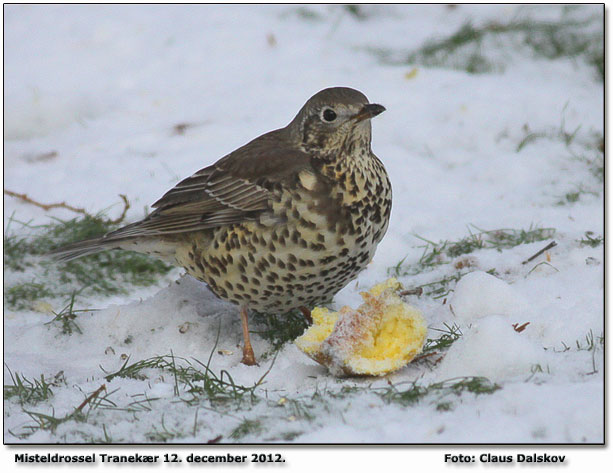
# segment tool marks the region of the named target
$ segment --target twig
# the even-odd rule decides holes
[[[401,296],[414,295],[421,296],[423,293],[423,288],[421,287],[416,287],[418,288],[410,289],[398,292],[398,295]]]
[[[551,267],[557,272],[559,272],[559,270],[552,265],[545,261],[544,261],[540,263],[539,263],[527,273],[526,278],[537,268],[542,265],[546,265]]]
[[[103,384],[95,391],[89,396],[76,408],[74,412],[79,412],[89,403],[98,396],[101,392],[106,390],[106,386],[107,385]]]
[[[533,260],[546,251],[558,245],[557,244],[554,240],[552,242],[529,258],[522,262],[522,264],[526,264],[531,261]]]
[[[279,351],[277,351],[268,369],[254,385],[253,387],[254,389],[259,386],[263,381],[265,377],[269,374],[272,369],[277,357],[279,353]]]
[[[519,323],[512,324],[512,326],[516,332],[521,333],[530,323],[531,322],[527,322],[519,326]]]
[[[441,354],[440,353],[435,351],[433,352],[427,353],[416,356],[412,361],[414,363],[415,363],[427,358]]]
[[[89,214],[84,210],[86,209],[78,208],[69,205],[64,202],[51,204],[44,204],[36,201],[32,199],[26,194],[22,194],[11,191],[5,189],[4,193],[12,197],[18,198],[27,203],[34,205],[43,209],[47,211],[53,208],[63,208],[85,215]]]
[[[85,209],[72,206],[64,202],[49,204],[44,204],[31,198],[27,194],[23,194],[4,189],[4,194],[17,198],[26,203],[34,205],[46,211],[48,211],[53,208],[63,208],[87,216],[94,218],[92,215],[88,213]],[[118,196],[123,200],[124,208],[120,216],[116,219],[107,221],[110,224],[119,224],[124,220],[130,207],[130,203],[125,195],[121,194]]]
[[[122,222],[125,218],[127,214],[128,209],[130,208],[130,204],[126,196],[122,194],[119,194],[119,197],[123,200],[124,206],[124,208],[121,215],[117,219],[108,221],[111,224],[118,224]]]

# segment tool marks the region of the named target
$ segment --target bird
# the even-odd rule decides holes
[[[188,274],[205,283],[220,298],[238,306],[244,338],[242,364],[257,365],[249,334],[248,319],[250,310],[281,315],[299,309],[308,317],[312,306],[328,302],[369,264],[389,225],[392,201],[391,183],[383,163],[372,151],[371,119],[385,111],[385,106],[370,102],[363,93],[349,87],[329,87],[311,96],[287,126],[262,135],[181,181],[152,205],[155,210],[142,220],[125,226],[100,237],[70,244],[53,252],[56,261],[66,261],[107,250],[116,249],[145,253],[184,268]]]

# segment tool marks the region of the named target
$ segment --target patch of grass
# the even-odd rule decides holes
[[[583,163],[587,166],[589,173],[595,178],[597,183],[602,184],[604,183],[604,152],[599,149],[591,148],[588,145],[584,150],[578,153],[571,151],[573,159]],[[598,193],[602,192],[602,188],[598,188]]]
[[[105,424],[102,424],[103,437],[101,438],[91,438],[91,441],[88,443],[106,444],[110,444],[115,443],[111,435],[108,433],[107,428]]]
[[[87,292],[104,295],[110,295],[122,293],[127,293],[126,285],[145,286],[153,284],[170,271],[173,267],[161,261],[140,253],[120,251],[113,251],[88,256],[58,265],[61,283],[74,285],[85,288]]]
[[[24,257],[24,249],[26,246],[26,238],[20,237],[16,235],[7,235],[8,230],[5,230],[5,234],[3,242],[4,258],[4,268],[13,271],[24,271],[27,267],[32,265]]]
[[[465,23],[454,34],[442,39],[429,41],[419,49],[409,54],[405,62],[411,64],[420,64],[425,66],[444,67],[449,67],[473,74],[490,72],[496,69],[496,65],[485,57],[481,51],[483,39],[488,32],[488,28],[476,28],[470,23]],[[473,47],[468,51],[461,51],[469,46]]]
[[[347,4],[340,6],[343,12],[345,12],[349,15],[358,20],[364,20],[368,18],[368,16],[364,10],[362,5],[354,4]]]
[[[579,200],[580,192],[576,191],[578,192],[575,192],[567,193],[565,196],[567,202],[572,203],[576,202]]]
[[[340,18],[338,15],[346,15],[358,21],[363,21],[369,18],[369,14],[364,10],[364,5],[356,4],[347,4],[343,5],[330,5],[328,8],[328,14],[324,14],[319,12],[314,9],[307,6],[300,6],[292,8],[283,14],[282,17],[295,16],[305,21],[314,22],[319,22],[328,20],[338,22]]]
[[[25,235],[10,234],[7,227],[4,240],[5,269],[17,272],[22,272],[30,269],[37,274],[31,282],[19,283],[5,289],[5,302],[9,308],[20,310],[29,307],[34,301],[47,297],[62,297],[69,296],[76,291],[81,295],[108,295],[127,293],[129,286],[145,286],[153,284],[170,271],[172,267],[158,260],[143,254],[125,251],[109,251],[62,263],[56,262],[45,256],[52,250],[80,240],[97,237],[115,229],[119,226],[99,215],[93,216],[85,216],[69,220],[58,220],[46,225],[35,226],[14,220],[9,223],[17,223],[30,232]]]
[[[605,338],[603,333],[596,337],[591,329],[584,338],[584,340],[576,340],[575,343],[577,351],[586,351],[591,353],[592,370],[586,374],[592,375],[598,372],[596,364],[596,353],[599,351],[604,349],[604,342]],[[560,350],[553,347],[553,353],[562,353],[570,351],[572,347],[562,341],[561,343],[564,348]]]
[[[88,215],[68,220],[54,218],[52,223],[34,226],[29,222],[21,222],[14,219],[10,220],[9,225],[16,223],[29,230],[29,234],[24,237],[10,234],[8,227],[5,231],[5,257],[7,253],[7,241],[9,255],[23,257],[27,255],[33,255],[38,256],[45,255],[51,251],[76,241],[98,237],[117,228],[117,225],[104,218],[102,213],[94,216]]]
[[[550,239],[555,235],[555,229],[530,226],[528,229],[509,229],[483,230],[473,225],[476,232],[469,230],[469,236],[456,241],[441,241],[437,243],[418,236],[416,236],[426,244],[422,246],[424,250],[418,261],[414,263],[406,263],[406,257],[399,261],[395,266],[388,268],[388,275],[396,277],[412,276],[432,270],[438,266],[450,264],[454,259],[471,253],[480,249],[495,249],[499,251],[512,248],[519,245]],[[470,271],[460,271],[464,268],[470,267],[472,263],[470,258],[465,258],[455,262],[453,272],[434,281],[418,286],[423,289],[423,294],[437,299],[447,296],[451,291],[451,285]],[[495,276],[496,271],[492,268],[486,272]]]
[[[324,19],[324,16],[318,12],[312,9],[305,6],[301,6],[299,7],[293,8],[287,12],[282,15],[282,17],[295,16],[303,20],[314,22],[321,21]]]
[[[442,401],[436,405],[436,410],[443,412],[450,411],[453,409],[453,403],[448,401]]]
[[[259,335],[272,345],[273,352],[277,351],[286,343],[295,340],[298,336],[302,335],[308,326],[308,324],[303,314],[297,310],[283,315],[259,313],[253,313],[252,319],[258,330],[251,330],[251,332]]]
[[[8,308],[15,310],[22,310],[31,308],[34,302],[46,297],[50,297],[54,294],[45,284],[32,281],[33,282],[18,283],[12,286],[6,287],[4,293],[4,299]]]
[[[53,324],[59,326],[63,335],[70,335],[75,332],[82,334],[80,327],[76,324],[75,320],[78,312],[90,312],[94,309],[79,310],[75,310],[74,307],[76,293],[74,291],[69,302],[59,313],[53,312],[56,317],[45,325]]]
[[[471,225],[478,232],[474,233],[469,229],[469,236],[455,242],[446,240],[436,243],[419,236],[416,237],[425,242],[423,254],[416,264],[404,265],[404,260],[395,266],[388,269],[388,273],[397,277],[417,274],[437,266],[450,263],[452,258],[471,253],[479,249],[494,249],[500,251],[522,245],[552,238],[555,234],[555,229],[530,226],[528,229],[509,229],[483,230]]]
[[[282,407],[286,410],[286,417],[291,420],[302,419],[306,420],[311,421],[316,417],[311,413],[311,409],[314,407],[312,403],[308,403],[302,400],[285,398],[281,398],[283,399],[275,404],[275,406]]]
[[[46,231],[42,234],[37,236],[31,243],[38,249],[37,253],[31,250],[29,252],[33,254],[43,254],[58,248],[77,241],[98,237],[108,232],[116,229],[118,225],[112,223],[100,214],[93,216],[88,215],[68,220],[55,219],[55,223],[42,226]]]
[[[523,135],[516,148],[516,152],[520,152],[528,145],[544,139],[554,142],[562,143],[570,155],[567,159],[582,163],[587,166],[589,173],[596,179],[594,183],[592,179],[588,179],[581,183],[576,184],[575,189],[565,193],[556,204],[560,206],[577,203],[583,195],[590,195],[598,197],[603,192],[604,170],[604,140],[601,133],[579,134],[581,124],[572,129],[567,131],[564,114],[568,103],[563,108],[560,126],[541,129],[537,131],[531,130],[527,124],[523,126]]]
[[[548,59],[571,58],[582,58],[588,65],[592,67],[600,81],[604,80],[604,37],[602,31],[587,31],[580,28],[592,23],[591,19],[584,22],[573,21],[554,23],[537,23],[527,30],[524,41],[526,45],[532,49],[535,55]]]
[[[509,249],[523,244],[527,244],[550,239],[555,235],[555,228],[549,228],[533,227],[532,224],[527,230],[523,229],[518,230],[512,229],[503,229],[488,231],[481,231],[485,238],[485,247],[490,247],[500,251],[504,249]]]
[[[594,336],[594,332],[590,329],[583,340],[576,340],[575,343],[577,351],[586,351],[591,353],[592,367],[592,371],[586,374],[591,375],[598,372],[596,365],[596,353],[604,348],[604,333],[598,336]],[[552,349],[556,353],[563,353],[571,350],[571,347],[562,341],[563,350]]]
[[[588,165],[590,173],[596,178],[599,183],[604,183],[604,153],[600,152],[595,156],[590,158],[585,156],[577,157]]]
[[[599,336],[595,336],[591,329],[585,336],[583,341],[576,340],[576,347],[578,351],[594,351],[604,347],[604,333]]]
[[[557,201],[555,205],[562,206],[575,203],[580,201],[582,195],[589,195],[598,197],[599,193],[594,191],[580,188],[578,190],[566,193],[561,200]]]
[[[530,373],[531,373],[525,381],[526,382],[531,382],[534,378],[538,385],[541,383],[540,376],[538,375],[545,374],[551,374],[550,370],[549,365],[546,365],[544,369],[540,364],[533,364],[530,369]]]
[[[258,434],[263,432],[264,428],[261,421],[257,419],[253,420],[248,419],[244,419],[230,434],[231,439],[238,440],[250,434]]]
[[[545,369],[539,364],[533,364],[531,367],[531,373],[535,374],[536,373],[544,373],[551,374],[549,366],[547,364]]]
[[[104,378],[109,381],[116,377],[145,380],[149,377],[148,370],[160,370],[170,374],[174,380],[175,390],[175,395],[179,397],[183,394],[189,394],[189,398],[182,399],[189,403],[196,403],[203,397],[214,403],[219,403],[232,401],[238,403],[242,402],[246,397],[253,402],[255,401],[254,390],[260,384],[262,380],[250,387],[243,386],[235,383],[230,374],[224,369],[218,375],[209,368],[210,360],[205,364],[194,358],[196,365],[184,358],[172,355],[157,356],[129,364],[129,357],[118,371],[109,374]]]
[[[440,299],[448,296],[451,291],[451,285],[456,283],[470,271],[458,271],[448,276],[445,276],[434,281],[417,286],[423,290],[422,294],[433,298],[434,299]],[[488,273],[490,273],[494,270],[489,270]]]
[[[35,423],[24,426],[23,432],[18,434],[12,434],[20,438],[26,438],[38,431],[41,430],[55,431],[59,425],[72,420],[78,422],[84,422],[87,418],[86,414],[76,410],[62,417],[57,417],[54,413],[48,414],[24,410],[24,411]]]
[[[149,442],[164,443],[170,441],[177,438],[181,438],[185,436],[185,433],[179,432],[179,431],[167,428],[165,424],[164,414],[162,414],[161,420],[161,424],[159,429],[155,426],[153,426],[153,430],[144,435]]]
[[[12,381],[12,385],[4,385],[4,396],[5,400],[13,398],[16,398],[21,405],[28,404],[32,405],[49,399],[53,394],[51,387],[53,383],[45,379],[44,375],[40,375],[40,379],[34,379],[30,380],[22,376],[17,373],[13,374],[11,370],[5,365]]]
[[[559,126],[555,127],[545,128],[537,131],[530,129],[529,125],[525,124],[522,128],[524,135],[516,147],[516,152],[520,152],[527,145],[542,139],[546,139],[552,141],[561,142],[567,148],[571,148],[571,145],[580,144],[584,149],[596,151],[601,154],[604,153],[604,140],[601,134],[597,132],[590,135],[581,136],[579,132],[583,126],[579,125],[573,129],[568,130],[566,126],[565,113],[569,103],[567,101],[562,110],[562,117]]]
[[[604,139],[601,133],[595,133],[579,135],[581,124],[573,130],[567,130],[564,115],[568,103],[563,107],[561,123],[558,127],[545,128],[538,131],[531,130],[527,124],[523,126],[524,137],[519,142],[515,151],[519,152],[528,145],[542,139],[563,143],[570,155],[571,159],[585,164],[598,184],[602,184],[604,180]],[[582,194],[588,194],[598,196],[602,191],[601,187],[587,184],[578,186],[578,190],[567,193],[558,205],[577,202]],[[586,191],[585,186],[593,188]]]
[[[530,20],[514,20],[507,23],[490,22],[476,27],[470,22],[465,23],[455,32],[444,38],[427,41],[422,47],[409,53],[404,63],[463,70],[471,74],[486,73],[504,69],[502,61],[492,58],[495,48],[491,48],[491,41],[505,39],[524,49],[531,51],[534,56],[553,60],[562,58],[581,59],[595,70],[596,76],[602,81],[604,77],[604,60],[603,33],[600,28],[595,31],[591,26],[602,20],[597,17],[581,20],[564,19],[556,22]]]
[[[409,387],[406,389],[397,389],[402,383],[384,388],[377,393],[386,403],[396,403],[405,406],[416,404],[428,396],[436,396],[434,403],[437,407],[444,403],[443,405],[446,410],[451,409],[452,404],[446,398],[452,395],[459,396],[466,392],[472,393],[476,395],[487,394],[491,394],[500,389],[500,386],[483,377],[459,377],[428,385],[421,385],[417,381],[408,383]]]
[[[521,139],[516,148],[516,152],[518,153],[525,147],[530,144],[542,139],[547,139],[551,141],[558,141],[563,143],[566,147],[570,147],[576,139],[582,125],[578,125],[574,130],[570,131],[566,130],[565,121],[563,117],[559,128],[554,128],[537,131],[532,131],[527,124],[523,126],[524,137]]]
[[[582,9],[572,12],[563,10],[561,17],[558,21],[541,21],[528,18],[514,19],[507,22],[490,21],[480,25],[476,25],[469,21],[461,25],[457,30],[446,36],[428,40],[419,47],[410,51],[376,47],[364,48],[384,63],[401,66],[412,65],[447,68],[464,71],[470,74],[480,74],[504,71],[509,61],[509,51],[536,58],[543,58],[548,60],[569,59],[576,62],[581,61],[593,70],[595,78],[602,82],[604,78],[604,38],[603,19],[601,15],[586,13],[587,9]]]
[[[592,368],[588,375],[592,375],[598,372],[596,361],[596,352],[602,350],[604,347],[604,333],[599,336],[595,337],[591,328],[590,331],[586,334],[585,339],[585,345],[577,339],[576,346],[578,351],[584,350],[590,352],[591,356]]]
[[[292,441],[304,433],[305,432],[299,431],[289,431],[281,434],[281,440],[288,441]]]
[[[605,239],[599,235],[595,235],[595,233],[591,231],[587,231],[582,239],[578,240],[581,246],[589,246],[595,248],[603,244]]]
[[[160,398],[152,398],[148,397],[146,393],[130,396],[135,399],[127,405],[127,409],[133,412],[139,411],[148,412],[152,411],[153,407],[152,403],[156,401],[160,400]]]
[[[148,397],[146,393],[141,394],[136,394],[129,396],[134,400],[130,402],[126,405],[121,407],[113,403],[102,407],[103,409],[110,410],[121,411],[130,413],[149,412],[153,411],[154,407],[153,403],[162,399],[158,397]]]
[[[102,394],[107,388],[103,385],[87,396],[80,405],[64,416],[60,417],[56,416],[53,411],[49,414],[24,410],[23,412],[27,414],[34,422],[34,424],[25,425],[21,433],[16,433],[9,431],[11,434],[19,438],[26,438],[40,430],[44,430],[55,431],[58,426],[69,421],[82,422],[86,421],[90,412],[104,404],[109,402],[108,397],[116,391],[110,393]]]
[[[445,322],[444,329],[432,329],[443,334],[437,339],[427,339],[424,345],[422,352],[423,354],[433,351],[439,351],[447,349],[463,335],[461,330],[457,324],[449,325]]]
[[[248,387],[237,384],[228,372],[223,370],[218,375],[209,366],[216,347],[214,347],[206,364],[194,359],[193,362],[173,355],[151,357],[135,363],[126,360],[118,371],[106,374],[106,379],[110,381],[117,377],[146,380],[153,376],[162,378],[174,385],[174,397],[188,405],[211,410],[221,414],[227,409],[238,410],[248,400],[247,411],[253,404],[264,400],[255,395],[255,390],[263,381],[270,369],[252,386]],[[154,412],[157,407],[154,403],[161,398],[151,398],[144,394],[134,395],[127,405],[118,405],[109,398],[117,391],[106,393],[106,386],[102,385],[85,399],[76,409],[63,416],[58,416],[53,412],[34,412],[30,410],[23,410],[35,423],[23,427],[22,432],[10,433],[19,438],[26,438],[36,431],[43,430],[55,431],[59,425],[69,421],[86,422],[91,411],[97,409],[126,412],[137,420],[139,414]],[[22,377],[12,378],[19,380],[12,386],[5,386],[5,395],[20,396],[26,399],[32,399],[36,396],[41,397],[41,391],[50,384],[48,379],[41,378],[45,384],[23,381]],[[184,437],[189,434],[166,427],[163,416],[161,424],[153,427],[146,435],[149,441],[165,442]],[[289,402],[286,407],[291,415],[302,418],[311,418],[307,408],[302,402]],[[236,435],[246,431],[246,425],[236,431]],[[203,401],[208,401],[209,406],[204,405]]]
[[[119,441],[114,440],[108,430],[106,424],[102,424],[102,435],[95,435],[97,436],[90,435],[87,437],[87,441],[84,443],[95,444],[108,444],[119,443]]]
[[[594,47],[585,54],[585,59],[588,65],[590,65],[595,71],[600,80],[604,82],[604,64],[605,66],[604,57],[604,48]]]
[[[324,395],[330,397],[337,399],[344,399],[357,393],[361,392],[365,389],[359,386],[353,385],[348,385],[344,384],[339,391],[334,391],[326,389],[323,395],[317,391],[314,393],[313,398],[321,399]]]

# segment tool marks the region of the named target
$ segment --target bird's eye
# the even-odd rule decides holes
[[[334,121],[337,117],[337,116],[336,112],[332,109],[330,108],[326,108],[323,112],[322,116],[325,121],[330,122]]]

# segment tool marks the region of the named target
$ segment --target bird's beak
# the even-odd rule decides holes
[[[352,117],[356,122],[356,123],[362,121],[366,119],[370,119],[378,115],[386,110],[384,106],[377,104],[365,104],[359,112]]]

